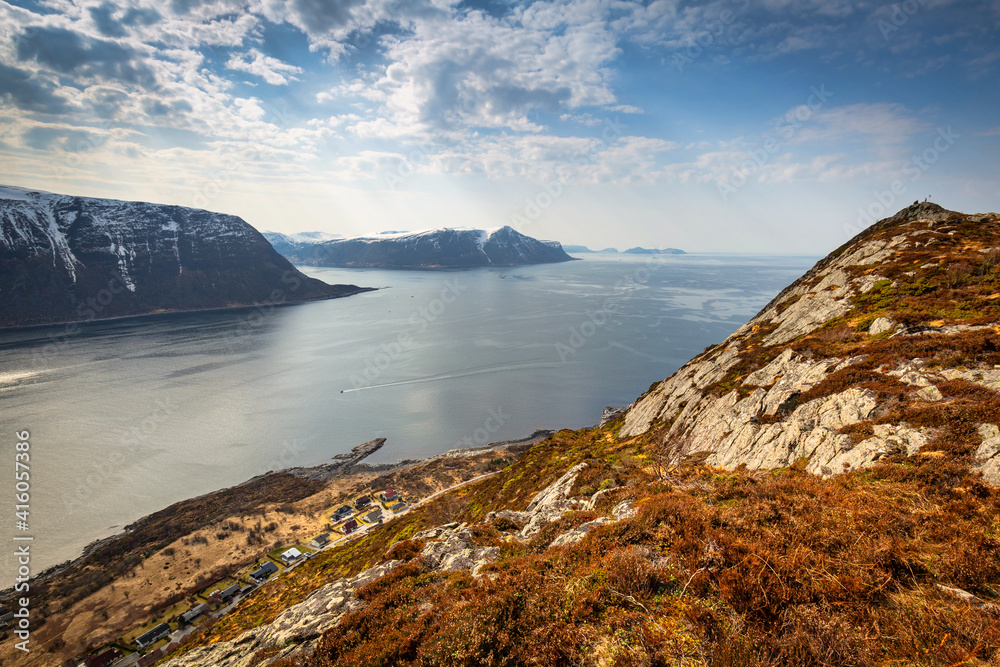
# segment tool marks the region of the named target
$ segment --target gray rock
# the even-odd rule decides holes
[[[620,503],[613,508],[611,517],[600,517],[563,533],[556,537],[550,545],[552,547],[564,546],[578,542],[590,532],[597,527],[617,522],[635,515],[632,500],[627,500]]]
[[[564,513],[577,508],[578,504],[569,498],[569,492],[575,482],[577,475],[586,467],[587,463],[581,463],[574,466],[555,482],[538,493],[533,499],[524,513],[527,518],[527,523],[520,532],[520,537],[525,540],[533,537],[551,522],[561,518]]]
[[[354,596],[356,589],[386,574],[398,565],[399,561],[390,561],[384,564],[370,568],[351,578],[337,580],[314,591],[303,601],[287,609],[270,623],[247,631],[232,641],[220,642],[196,649],[163,663],[164,667],[248,667],[258,652],[266,648],[287,647],[285,651],[272,657],[269,661],[293,654],[312,650],[315,642],[325,631],[336,624],[344,614],[362,607],[365,603]]]
[[[885,333],[894,331],[897,327],[898,323],[887,317],[878,317],[869,325],[868,333],[873,336],[877,336]]]
[[[974,469],[982,472],[985,480],[992,485],[1000,486],[1000,428],[995,424],[982,424],[978,430],[983,440],[974,455],[977,462]]]
[[[576,527],[557,536],[550,545],[552,547],[564,546],[576,543],[583,539],[592,530],[602,525],[613,523],[614,519],[607,517],[599,517],[599,518]]]
[[[956,379],[960,379],[995,390],[1000,391],[1000,369],[947,369],[941,371],[941,375],[948,380]]]
[[[888,455],[899,454],[914,455],[929,439],[928,432],[911,428],[902,425],[878,425],[874,427],[875,435],[859,443],[854,447],[837,455],[824,465],[831,473],[824,472],[824,476],[844,472],[849,472],[872,465]]]
[[[438,571],[470,570],[474,577],[478,575],[481,568],[499,555],[499,550],[495,547],[487,547],[475,546],[470,543],[471,531],[463,526],[446,530],[440,533],[438,540],[427,543],[422,550],[421,554],[430,569]]]

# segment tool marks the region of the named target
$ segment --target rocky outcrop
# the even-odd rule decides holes
[[[343,474],[372,454],[379,450],[386,443],[386,438],[377,438],[352,448],[349,452],[333,456],[331,462],[310,467],[304,467],[288,468],[283,471],[300,478],[321,481],[329,481]]]
[[[536,535],[548,524],[560,518],[567,512],[579,508],[579,501],[570,497],[570,491],[579,473],[586,467],[587,463],[580,463],[574,466],[555,482],[538,493],[529,504],[525,511],[520,512],[507,510],[489,513],[486,518],[488,522],[498,518],[507,519],[523,526],[517,536],[523,540],[528,540]]]
[[[627,500],[620,503],[613,508],[610,516],[600,517],[576,527],[557,536],[550,545],[551,547],[566,546],[580,541],[591,531],[601,526],[617,522],[635,515],[632,500]],[[590,506],[594,504],[592,499]]]
[[[895,331],[898,325],[895,321],[887,317],[877,317],[869,327],[868,331],[870,335],[875,336],[881,335],[885,333],[890,333]]]
[[[976,469],[982,472],[984,479],[995,485],[1000,486],[1000,428],[995,424],[983,424],[978,431],[983,440],[975,453]]]
[[[771,468],[788,466],[805,457],[808,471],[824,475],[859,469],[894,454],[915,455],[934,433],[929,428],[903,423],[877,422],[884,412],[874,387],[907,386],[916,390],[897,391],[894,400],[939,403],[954,400],[955,386],[947,396],[940,390],[948,381],[959,380],[1000,391],[1000,367],[945,366],[920,358],[900,359],[897,353],[872,368],[865,345],[898,340],[897,348],[906,349],[905,337],[940,336],[939,346],[946,349],[949,338],[980,331],[991,335],[997,323],[985,324],[981,314],[970,314],[979,322],[940,321],[912,324],[913,313],[901,312],[912,320],[904,326],[896,312],[893,290],[909,295],[948,290],[952,303],[963,279],[974,296],[980,293],[970,262],[965,275],[948,268],[964,253],[973,263],[993,246],[1000,227],[996,214],[965,216],[922,202],[874,225],[815,266],[722,343],[707,350],[630,405],[618,436],[626,439],[656,430],[662,456],[671,464],[696,454],[707,464],[723,467]],[[993,441],[985,434],[979,457],[985,477],[995,479]],[[866,382],[820,388],[832,376],[851,378],[848,368],[861,365]],[[957,239],[959,225],[976,226],[973,239]],[[864,422],[872,436],[860,437],[848,428]],[[992,268],[984,263],[979,276]]]
[[[465,570],[470,571],[473,577],[477,577],[481,568],[498,557],[500,550],[496,547],[475,546],[470,542],[473,538],[472,529],[464,525],[452,525],[416,534],[413,539],[432,539],[424,547],[421,554],[430,569],[437,571],[446,571]]]
[[[171,667],[249,667],[260,662],[255,662],[257,654],[268,649],[282,649],[269,655],[269,662],[298,653],[310,651],[323,632],[334,625],[343,615],[365,605],[353,594],[357,589],[389,572],[397,565],[397,560],[370,568],[351,578],[337,580],[314,591],[303,601],[285,610],[270,623],[247,631],[234,640],[221,642],[197,648],[162,664]]]

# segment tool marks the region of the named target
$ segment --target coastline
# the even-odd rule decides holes
[[[74,326],[78,327],[91,324],[98,324],[143,318],[160,318],[190,314],[200,314],[220,312],[234,312],[262,308],[278,308],[349,297],[368,292],[376,291],[383,288],[352,286],[355,289],[342,294],[331,294],[295,300],[288,300],[278,303],[262,303],[194,309],[168,309],[110,317],[76,320],[64,320],[41,323],[6,325],[0,326],[0,334],[27,331],[49,327],[68,326]]]
[[[77,557],[49,567],[30,579],[30,585],[35,586],[49,582],[76,567],[86,565],[88,560],[100,554],[106,549],[112,549],[116,543],[133,534],[149,522],[161,518],[162,513],[170,513],[172,509],[196,503],[202,503],[231,492],[263,485],[279,476],[288,476],[324,484],[356,475],[372,475],[377,477],[448,459],[468,458],[500,450],[534,445],[551,435],[553,431],[540,429],[523,438],[494,442],[478,447],[453,449],[443,453],[420,459],[400,459],[392,463],[369,464],[362,461],[381,449],[386,442],[386,438],[377,438],[354,447],[349,452],[332,457],[331,462],[302,467],[294,467],[266,472],[255,476],[241,483],[182,500],[140,518],[113,535],[97,539],[87,544]],[[10,599],[15,593],[11,586],[0,590],[0,602]]]

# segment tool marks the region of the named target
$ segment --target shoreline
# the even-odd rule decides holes
[[[6,325],[0,326],[0,334],[26,331],[48,327],[75,326],[79,327],[84,325],[99,324],[144,318],[157,318],[190,314],[197,314],[231,312],[260,308],[278,308],[349,297],[368,292],[377,291],[384,288],[353,286],[356,290],[341,294],[334,294],[278,303],[267,303],[249,304],[208,308],[184,309],[170,309],[110,317],[81,320],[65,320],[43,323]]]
[[[33,586],[48,582],[75,567],[86,565],[87,560],[100,551],[131,535],[157,515],[185,505],[208,500],[234,490],[258,486],[279,476],[288,475],[299,479],[323,483],[328,483],[358,474],[382,475],[401,471],[438,460],[477,456],[495,450],[537,444],[556,431],[537,429],[533,433],[522,438],[495,442],[478,447],[452,449],[440,454],[418,459],[400,459],[395,462],[374,464],[364,463],[364,459],[380,450],[386,442],[386,438],[377,438],[356,446],[347,453],[336,455],[327,463],[268,471],[237,484],[181,500],[137,519],[115,534],[94,540],[87,544],[75,558],[47,567],[28,581]],[[12,585],[0,590],[0,602],[13,598],[15,591]]]

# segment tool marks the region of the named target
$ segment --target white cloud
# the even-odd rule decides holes
[[[233,53],[226,65],[228,69],[245,72],[262,78],[270,85],[286,85],[291,81],[299,80],[293,75],[301,74],[303,70],[297,66],[291,65],[280,60],[266,55],[254,47],[249,52],[239,55]]]

